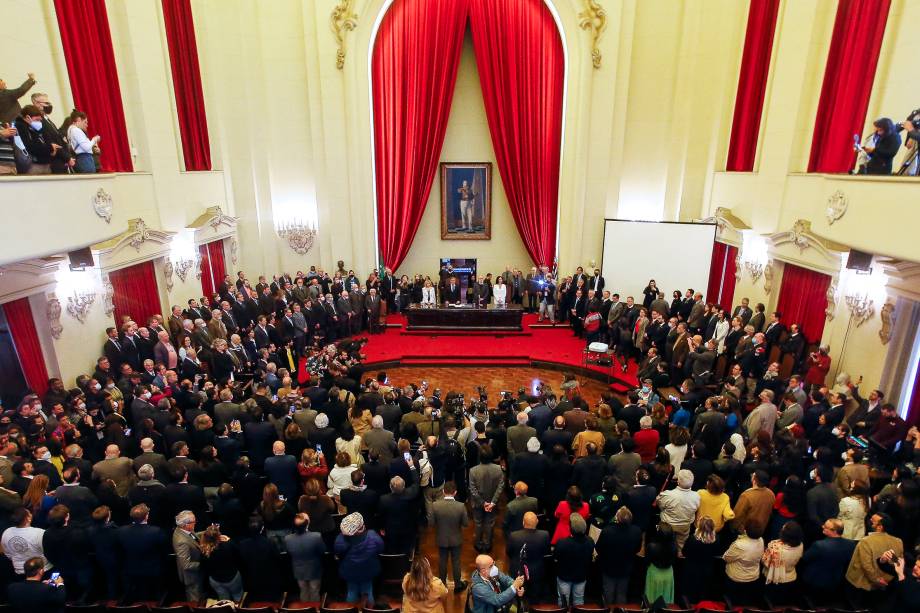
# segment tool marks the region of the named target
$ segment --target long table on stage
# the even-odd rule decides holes
[[[507,331],[521,331],[523,309],[518,305],[509,305],[505,307],[496,307],[491,305],[486,308],[478,308],[467,305],[458,306],[440,306],[429,308],[420,307],[407,309],[403,312],[407,320],[407,331],[420,330],[484,330]]]

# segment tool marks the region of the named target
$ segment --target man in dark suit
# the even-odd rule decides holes
[[[386,553],[408,553],[415,547],[417,529],[414,523],[406,520],[407,517],[412,517],[413,513],[417,513],[417,504],[419,496],[419,486],[417,481],[407,488],[405,480],[399,476],[393,476],[390,481],[390,493],[381,496],[379,507],[381,519],[380,525],[384,534]]]
[[[459,304],[461,294],[460,287],[456,277],[451,276],[447,281],[444,287],[442,299],[442,303]]]
[[[808,592],[816,602],[831,602],[837,597],[855,548],[857,541],[843,538],[844,524],[839,518],[826,519],[821,528],[824,538],[815,542],[806,549],[801,561],[800,579]]]
[[[594,272],[594,276],[589,279],[587,283],[588,289],[594,291],[596,295],[600,296],[605,286],[605,280],[600,273],[600,269],[595,268]]]
[[[794,372],[798,372],[798,367],[803,355],[805,346],[805,340],[801,333],[797,324],[791,324],[789,328],[789,333],[787,337],[781,344],[781,351],[783,356],[790,355],[793,357],[793,366]]]
[[[17,611],[31,611],[37,613],[63,613],[65,609],[66,591],[62,578],[58,577],[53,581],[43,582],[42,577],[44,572],[45,560],[40,557],[34,557],[27,560],[23,566],[25,581],[11,583],[8,588],[8,600],[13,609]]]
[[[284,495],[288,500],[295,501],[300,493],[300,481],[297,466],[297,459],[286,453],[285,443],[281,441],[275,441],[272,446],[273,456],[266,459],[264,463],[264,471],[270,481],[278,487],[280,493]]]
[[[173,516],[184,510],[190,510],[203,521],[207,512],[207,502],[202,488],[188,482],[189,475],[188,470],[180,466],[173,469],[173,478],[175,482],[167,485],[164,501],[169,510],[169,514]]]
[[[376,491],[367,487],[364,473],[360,468],[351,473],[352,487],[344,488],[340,491],[340,500],[350,513],[357,512],[361,514],[366,526],[372,528],[376,526],[377,520],[377,511],[380,497]]]
[[[462,579],[461,568],[461,547],[463,540],[463,529],[468,525],[469,521],[465,505],[455,500],[456,492],[456,485],[449,481],[444,484],[444,497],[434,502],[432,506],[435,529],[436,541],[439,552],[439,571],[438,575],[446,586],[448,557],[450,557],[455,586],[454,593],[462,593],[469,584]]]
[[[91,514],[98,504],[98,500],[90,489],[80,484],[80,470],[75,467],[68,467],[63,470],[63,484],[56,489],[53,494],[59,504],[66,505],[70,512],[69,525],[80,527],[89,527],[92,522]]]
[[[581,290],[576,290],[572,307],[570,310],[570,323],[575,335],[579,337],[582,335],[584,320],[587,313],[588,299],[583,294]]]
[[[732,314],[732,318],[739,317],[742,321],[742,328],[748,324],[753,314],[753,312],[749,306],[749,299],[745,297],[741,301],[740,305],[736,306]]]
[[[538,499],[530,495],[529,491],[528,483],[521,481],[517,481],[514,485],[515,498],[508,502],[505,515],[503,522],[503,529],[506,536],[523,528],[523,519],[526,513],[531,512],[535,513],[539,511]]]
[[[125,362],[125,358],[122,349],[122,344],[118,337],[117,329],[109,326],[106,330],[107,339],[103,347],[103,355],[108,359],[112,372],[119,372],[121,364]],[[99,382],[104,384],[104,380]]]
[[[523,573],[521,553],[526,550],[526,561],[529,579],[525,588],[532,602],[536,602],[551,590],[545,588],[543,579],[545,574],[544,559],[546,555],[550,553],[550,537],[547,531],[537,529],[538,519],[536,513],[528,512],[523,515],[523,528],[511,533],[506,542],[506,550],[509,560],[509,572],[513,577]]]
[[[122,553],[122,569],[125,592],[128,601],[142,601],[159,598],[163,574],[162,562],[167,552],[167,537],[165,532],[157,527],[148,525],[150,508],[142,504],[132,508],[130,513],[132,524],[118,528],[116,532],[116,537]]]
[[[764,330],[765,339],[767,344],[768,350],[779,343],[785,330],[785,326],[781,323],[781,313],[777,311],[771,315],[771,319]]]

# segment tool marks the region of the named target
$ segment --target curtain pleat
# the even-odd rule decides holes
[[[114,271],[109,273],[109,278],[114,290],[113,301],[115,309],[114,314],[116,323],[120,328],[123,316],[129,316],[141,327],[146,326],[149,317],[155,314],[162,314],[162,311],[153,262],[149,261]]]
[[[42,395],[47,391],[48,374],[28,298],[22,298],[17,300],[6,303],[2,306],[25,380],[33,392]]]
[[[819,342],[822,336],[826,320],[826,294],[831,280],[831,276],[787,263],[784,267],[777,308],[787,326],[795,323],[799,325],[800,331],[809,343]]]

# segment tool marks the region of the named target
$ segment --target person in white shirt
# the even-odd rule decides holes
[[[730,323],[726,317],[725,312],[720,308],[717,315],[717,321],[712,339],[717,343],[717,350],[718,354],[724,353],[725,347],[725,338],[726,338],[730,328]]]
[[[421,307],[434,307],[436,303],[436,298],[435,289],[430,279],[425,281],[422,291],[422,296]]]
[[[44,529],[32,527],[32,513],[24,507],[19,507],[13,511],[10,518],[14,526],[3,531],[0,542],[3,552],[10,560],[15,572],[21,576],[24,572],[23,567],[26,561],[34,557],[44,557],[43,550],[43,543]],[[52,566],[46,563],[46,570]]]
[[[76,162],[74,168],[75,172],[83,174],[96,173],[96,167],[93,152],[97,147],[101,137],[97,134],[91,139],[87,138],[88,122],[87,115],[80,111],[74,110],[70,117],[71,123],[67,131],[68,141],[76,156]]]
[[[498,307],[503,307],[507,305],[508,291],[508,286],[504,284],[503,278],[499,276],[493,288],[494,304]]]

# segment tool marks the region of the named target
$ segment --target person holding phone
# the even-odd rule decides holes
[[[47,581],[42,581],[46,561],[41,557],[33,557],[25,562],[24,567],[25,581],[11,583],[7,590],[9,602],[13,609],[19,611],[40,611],[44,613],[63,613],[65,609],[66,597],[66,589],[59,573],[53,573]]]

